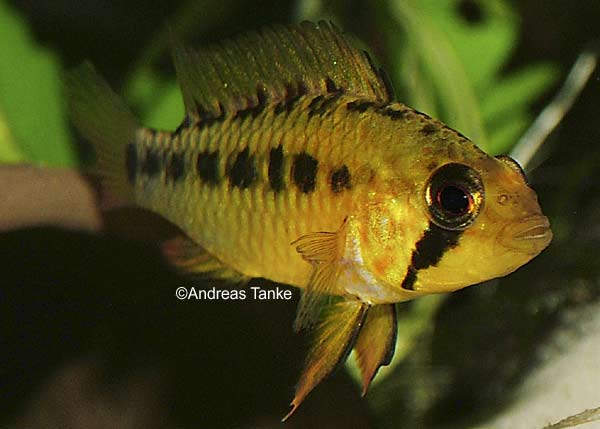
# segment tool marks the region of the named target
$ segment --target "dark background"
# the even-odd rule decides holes
[[[274,427],[286,412],[306,349],[306,338],[292,333],[297,291],[292,301],[180,302],[173,296],[177,286],[193,284],[177,275],[162,262],[153,237],[135,241],[120,233],[141,220],[168,232],[169,228],[150,216],[134,212],[108,215],[113,235],[101,236],[43,228],[0,234],[1,276],[0,303],[1,360],[0,365],[0,423],[30,414],[60,369],[82,362],[93,372],[87,392],[91,398],[109,398],[107,408],[122,409],[128,401],[138,401],[148,412],[141,427]],[[545,212],[563,232],[539,258],[506,279],[455,293],[446,301],[437,318],[432,341],[433,353],[427,368],[442,369],[448,382],[436,391],[436,402],[425,409],[414,409],[411,382],[418,386],[417,355],[399,367],[408,381],[392,392],[381,389],[379,395],[392,395],[393,411],[376,414],[343,371],[318,387],[289,422],[288,427],[397,427],[400,420],[404,427],[462,427],[499,409],[510,397],[510,391],[536,363],[534,350],[553,330],[563,312],[599,298],[600,200],[600,126],[600,74],[598,70],[571,112],[550,139],[543,164],[530,175]],[[116,88],[120,86],[138,55],[184,2],[31,0],[10,2],[25,15],[39,42],[57,51],[67,65],[91,59]],[[522,37],[507,71],[523,63],[551,61],[566,71],[585,46],[600,39],[600,1],[533,0],[512,2],[522,18]],[[205,43],[271,22],[290,22],[294,2],[282,1],[224,1],[206,7],[219,8],[220,19],[206,23],[191,35]],[[375,2],[346,1],[340,25],[369,42],[378,28],[371,18]],[[79,408],[68,410],[69,392],[59,391],[45,420],[66,418],[75,427],[73,415],[83,411]],[[480,19],[472,2],[462,2],[469,19]],[[150,399],[138,396],[138,392],[154,392]],[[252,284],[274,287],[271,283],[254,280]],[[170,74],[167,57],[160,61]],[[541,108],[553,91],[535,107]]]

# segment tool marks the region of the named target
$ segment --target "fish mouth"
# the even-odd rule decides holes
[[[553,236],[548,218],[542,215],[535,215],[520,220],[514,224],[504,228],[499,240],[502,245],[512,250],[529,254],[536,255],[549,245]]]

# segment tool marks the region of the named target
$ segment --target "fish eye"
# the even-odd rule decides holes
[[[437,191],[436,200],[437,205],[449,215],[452,216],[461,216],[468,212],[473,203],[473,198],[468,192],[460,186],[451,184],[446,184]]]
[[[445,229],[454,230],[463,230],[473,223],[481,209],[483,201],[483,185],[479,174],[474,170],[466,165],[455,163],[449,163],[436,170],[430,178],[426,190],[425,199],[431,218],[435,224]]]

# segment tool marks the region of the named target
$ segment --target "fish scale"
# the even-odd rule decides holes
[[[340,226],[359,188],[351,189],[349,184],[345,189],[346,196],[332,190],[331,175],[336,166],[347,166],[351,178],[351,172],[365,166],[352,157],[352,141],[333,143],[336,136],[335,116],[311,114],[309,108],[317,97],[306,97],[293,112],[276,114],[273,108],[268,108],[254,118],[224,118],[222,123],[194,126],[174,134],[144,130],[138,134],[137,148],[139,154],[150,151],[161,152],[161,173],[150,178],[140,174],[136,189],[136,201],[140,206],[153,210],[181,227],[215,257],[242,273],[251,276],[261,273],[266,277],[283,283],[298,284],[305,280],[311,267],[299,258],[291,242],[310,231],[335,229]],[[294,158],[304,154],[312,156],[318,163],[314,191],[303,192],[293,179]],[[256,180],[245,189],[233,186],[227,172],[247,147],[257,173]],[[195,163],[200,153],[219,153],[219,184],[206,183],[199,177]],[[273,191],[269,179],[270,151],[280,145],[283,150],[283,190]],[[172,154],[183,154],[185,161],[185,173],[181,180],[169,180],[166,171]],[[355,99],[336,99],[339,110]],[[310,136],[298,126],[298,122],[306,123],[306,128],[317,130]],[[137,170],[143,169],[144,159],[140,155]],[[222,231],[218,236],[212,231]],[[255,272],[247,267],[257,267]],[[298,226],[290,229],[290,224]]]

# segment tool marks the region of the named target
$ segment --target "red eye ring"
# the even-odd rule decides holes
[[[450,163],[442,166],[433,172],[428,181],[425,190],[425,201],[430,219],[439,227],[449,230],[463,230],[467,228],[475,221],[483,207],[485,191],[481,177],[476,170],[466,165],[458,163]]]

